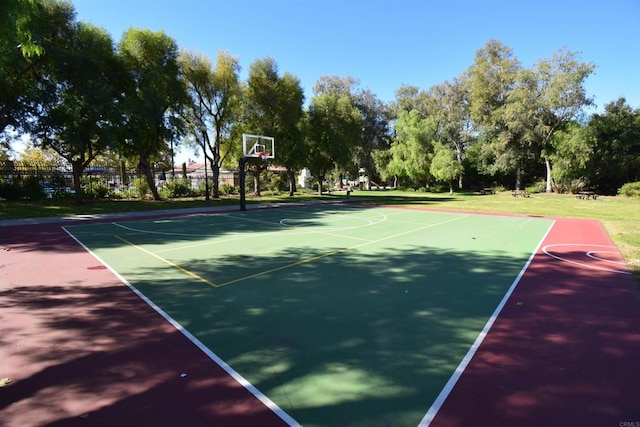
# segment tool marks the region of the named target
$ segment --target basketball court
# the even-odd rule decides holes
[[[417,425],[505,296],[553,222],[549,220],[424,212],[402,209],[322,206],[291,209],[271,209],[256,212],[67,227],[70,234],[160,310],[184,328],[290,416],[303,425],[347,425],[373,417],[380,425],[399,424]],[[325,409],[321,417],[306,415],[322,405]],[[405,409],[399,412],[396,400],[401,398]],[[363,412],[353,409],[354,400]]]

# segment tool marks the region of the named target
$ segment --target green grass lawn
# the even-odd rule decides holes
[[[600,220],[632,269],[636,278],[640,279],[640,199],[634,198],[601,196],[596,200],[580,200],[571,195],[543,194],[533,194],[530,198],[512,197],[510,192],[505,192],[494,195],[481,195],[465,193],[457,193],[452,195],[420,192],[376,191],[355,191],[349,200],[354,202],[365,203],[421,206],[436,209],[469,210],[473,211],[559,217],[587,218]],[[60,216],[69,216],[79,214],[96,214],[204,207],[208,206],[203,199],[181,199],[162,201],[125,201],[121,200],[101,201],[91,201],[81,205],[75,205],[72,201],[22,202],[12,202],[0,201],[0,221],[9,219]],[[331,195],[319,196],[308,194],[293,197],[281,196],[247,197],[247,203],[269,203],[340,199],[346,199],[344,192]],[[238,197],[230,197],[212,201],[211,206],[239,205]]]

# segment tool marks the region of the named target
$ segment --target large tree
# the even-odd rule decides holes
[[[614,194],[624,183],[640,181],[640,108],[635,109],[628,105],[625,98],[620,98],[606,105],[603,113],[593,115],[588,125],[589,132],[595,140],[594,154],[589,167],[591,174],[591,183],[599,187],[601,191]]]
[[[52,62],[57,52],[65,49],[64,42],[68,40],[75,21],[75,13],[71,4],[65,1],[47,0],[4,0],[0,5],[0,71],[0,134],[8,125],[19,129],[37,109],[41,93],[35,90],[38,83],[46,78],[47,68]]]
[[[460,167],[452,168],[459,171],[458,180],[458,189],[463,187],[462,164],[467,146],[471,143],[473,134],[470,111],[469,97],[467,92],[468,86],[462,77],[433,86],[429,91],[428,103],[430,116],[434,118],[438,125],[438,137],[454,151],[456,161]]]
[[[356,78],[349,76],[345,77],[333,76],[322,76],[314,86],[315,95],[326,94],[332,94],[339,97],[345,96],[351,99],[352,105],[359,110],[362,120],[362,131],[359,137],[354,143],[354,157],[349,169],[350,174],[357,174],[359,169],[364,169],[369,176],[370,180],[378,180],[380,176],[372,154],[377,150],[388,149],[391,143],[390,121],[392,116],[390,107],[377,98],[375,94],[369,90],[360,88],[360,81]]]
[[[279,155],[276,163],[285,167],[287,171],[289,190],[289,195],[292,196],[296,193],[296,175],[304,166],[304,161],[307,149],[304,137],[304,112],[303,108],[304,98],[304,93],[299,78],[289,73],[285,73],[280,82],[280,89],[279,93],[282,101],[280,113],[282,124],[276,137],[278,140],[278,151]]]
[[[174,40],[161,31],[155,32],[133,28],[124,33],[118,46],[121,58],[128,73],[128,83],[125,93],[125,125],[126,133],[121,150],[125,155],[138,157],[138,169],[145,175],[154,199],[160,199],[153,174],[154,162],[159,160],[171,150],[169,142],[183,132],[180,112],[188,99],[184,81],[179,77],[178,48]]]
[[[94,159],[108,148],[114,148],[118,139],[118,131],[120,123],[122,68],[115,53],[112,39],[106,31],[89,24],[75,23],[64,42],[64,48],[49,53],[52,61],[47,68],[46,78],[38,82],[37,89],[39,93],[38,114],[33,116],[23,127],[31,133],[38,144],[45,148],[51,148],[72,165],[76,200],[82,200],[82,190],[80,179],[84,170]]]
[[[322,193],[324,179],[329,172],[335,169],[348,169],[353,162],[355,148],[362,135],[362,117],[358,109],[354,106],[351,98],[347,95],[339,96],[333,93],[322,93],[313,97],[308,112],[308,141],[309,147],[307,159],[308,166],[313,176],[318,180],[318,194]]]
[[[550,60],[540,60],[533,69],[533,80],[532,97],[525,100],[531,118],[536,141],[539,147],[546,166],[546,192],[552,192],[552,164],[550,155],[553,149],[552,139],[555,132],[571,121],[577,118],[584,108],[593,104],[592,99],[588,97],[584,85],[585,81],[595,68],[595,64],[581,62],[579,54],[562,49],[555,53]]]
[[[276,150],[276,163],[287,168],[291,195],[295,190],[295,172],[303,165],[306,149],[301,130],[301,123],[303,116],[303,110],[304,94],[298,78],[289,73],[280,76],[276,62],[271,58],[257,59],[250,67],[246,90],[243,99],[245,111],[241,128],[246,133],[270,136],[275,138]],[[254,178],[254,191],[256,195],[260,195],[260,175],[266,168],[266,164],[262,162],[255,162],[250,164]]]
[[[521,174],[528,163],[542,159],[546,167],[546,190],[552,191],[552,167],[551,156],[553,148],[552,139],[554,133],[572,120],[576,118],[585,106],[591,105],[592,101],[586,94],[584,82],[593,71],[595,65],[581,62],[577,53],[561,49],[548,60],[541,60],[531,69],[522,68],[510,49],[494,39],[477,53],[474,65],[468,71],[471,115],[475,123],[484,134],[482,152],[488,170],[516,173],[516,189],[521,186]]]
[[[231,151],[231,147],[223,151],[223,141],[230,142],[229,132],[231,126],[239,111],[240,91],[239,75],[240,67],[237,59],[225,52],[218,52],[216,64],[213,69],[210,60],[205,56],[196,52],[181,51],[179,59],[182,73],[187,83],[187,87],[191,98],[189,106],[190,127],[209,162],[212,171],[213,183],[212,190],[214,199],[219,197],[219,178],[220,170],[227,154]],[[213,133],[212,139],[209,134]]]
[[[437,122],[432,118],[424,117],[417,109],[409,112],[402,110],[394,126],[396,135],[389,152],[385,165],[380,165],[384,178],[397,177],[407,179],[411,182],[420,182],[427,187],[431,176],[430,171],[434,148],[433,144],[437,137]]]
[[[370,181],[378,181],[381,176],[377,169],[373,154],[377,150],[389,149],[392,139],[390,123],[392,114],[390,108],[368,89],[356,91],[353,100],[355,107],[359,110],[362,117],[362,129],[361,138],[355,150],[355,157],[354,162],[359,168],[363,168],[367,171]]]
[[[512,49],[496,40],[490,40],[483,48],[477,51],[474,63],[467,72],[467,77],[471,116],[478,131],[483,137],[478,139],[482,144],[480,151],[484,170],[490,173],[516,173],[515,188],[519,189],[522,182],[522,173],[532,152],[532,141],[530,117],[523,109],[524,103],[518,101],[529,94],[521,79],[523,70],[518,59],[514,55]]]
[[[434,153],[429,169],[432,176],[437,180],[445,182],[449,185],[449,190],[450,194],[453,194],[453,180],[462,173],[462,164],[458,161],[456,152],[451,146],[438,142],[434,146]]]

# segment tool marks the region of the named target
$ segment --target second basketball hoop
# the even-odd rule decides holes
[[[265,167],[269,159],[275,159],[275,150],[274,137],[265,136],[263,135],[243,134],[242,137],[243,151],[243,155],[239,160],[240,207],[241,212],[246,210],[246,206],[245,183],[246,185],[245,166],[248,159],[255,158],[259,159],[263,162]]]
[[[275,158],[275,151],[274,138],[272,137],[261,135],[243,134],[243,153],[245,158],[258,158],[265,162],[269,159]]]

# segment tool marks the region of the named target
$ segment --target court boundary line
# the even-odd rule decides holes
[[[174,327],[215,363],[264,405],[291,427],[303,427],[298,422],[240,374],[215,353],[206,346],[178,322],[158,306],[116,271],[112,268],[63,226],[61,228],[76,242],[112,273],[117,278],[130,289],[143,301]]]
[[[476,353],[508,301],[538,252],[552,229],[556,223],[555,219],[551,224],[528,259],[511,285],[477,337],[474,342],[458,365],[453,373],[420,422],[418,427],[428,427],[435,418],[437,414]]]

